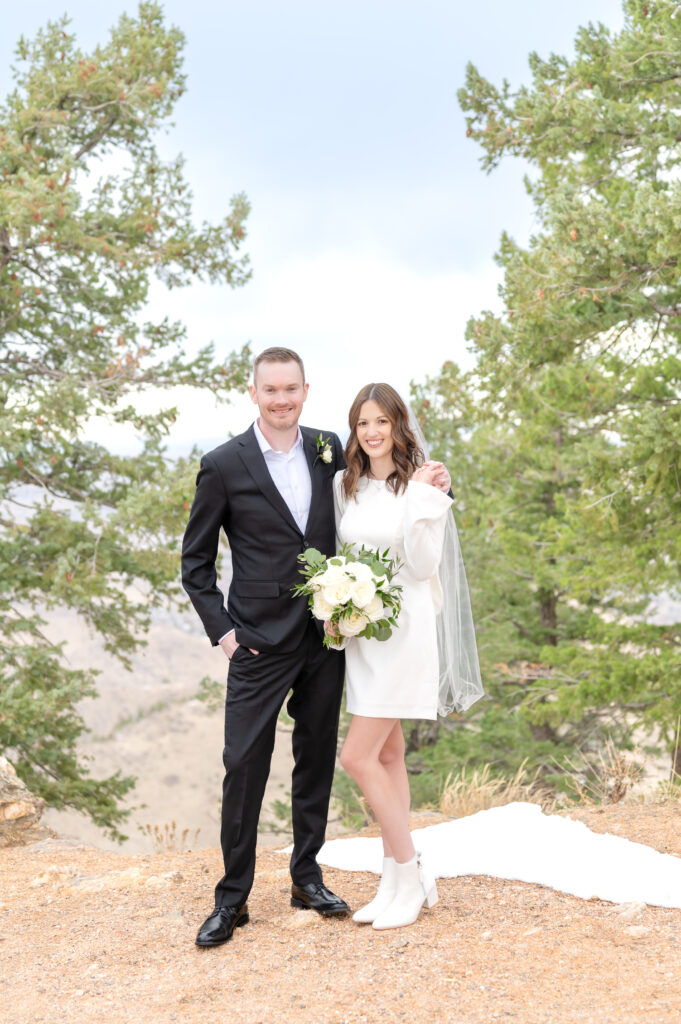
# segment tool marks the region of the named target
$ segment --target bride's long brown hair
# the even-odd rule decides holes
[[[387,383],[371,383],[362,388],[354,400],[349,412],[350,435],[345,448],[346,468],[343,479],[343,487],[346,498],[355,497],[360,478],[369,474],[370,460],[359,444],[356,430],[362,406],[366,401],[374,401],[391,422],[393,446],[391,455],[396,468],[387,479],[388,486],[397,494],[404,490],[415,469],[424,463],[424,454],[409,426],[409,412],[399,394]]]

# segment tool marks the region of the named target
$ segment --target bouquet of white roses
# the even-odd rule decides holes
[[[351,545],[344,545],[337,555],[328,558],[314,548],[309,548],[297,558],[302,564],[300,571],[307,581],[294,587],[294,595],[306,595],[314,618],[330,622],[330,632],[341,638],[357,636],[385,641],[390,637],[401,608],[401,585],[391,582],[401,563],[389,556],[389,548],[382,553],[363,547],[355,554]],[[327,633],[324,638],[325,646],[338,646],[340,641]]]

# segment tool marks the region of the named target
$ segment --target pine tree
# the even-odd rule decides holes
[[[674,3],[625,0],[625,27],[617,34],[598,24],[579,29],[574,58],[530,56],[532,84],[514,91],[506,81],[498,89],[469,65],[459,99],[466,116],[468,135],[482,147],[482,168],[491,172],[504,156],[519,156],[531,165],[525,184],[534,203],[538,229],[525,247],[504,234],[497,259],[504,272],[501,314],[486,312],[470,320],[466,334],[477,364],[469,375],[451,366],[416,391],[426,425],[450,461],[478,620],[481,649],[493,701],[478,709],[478,722],[449,736],[450,751],[515,767],[525,755],[548,771],[567,756],[588,762],[608,734],[627,744],[637,726],[659,731],[671,751],[681,712],[680,624],[655,625],[647,611],[654,600],[678,588],[681,535],[678,526],[681,503],[681,262],[681,186],[676,169],[681,155],[681,22]]]
[[[184,90],[181,32],[165,25],[159,3],[142,2],[136,17],[122,16],[105,43],[87,54],[78,48],[66,18],[49,24],[33,41],[19,40],[14,90],[0,109],[0,546],[3,570],[0,585],[0,747],[10,755],[24,781],[54,807],[75,806],[115,833],[125,814],[117,804],[134,782],[119,775],[97,781],[76,755],[76,743],[84,728],[77,702],[95,694],[95,671],[75,671],[65,662],[61,642],[44,631],[43,611],[56,607],[71,609],[104,639],[107,651],[122,662],[143,640],[151,608],[176,591],[179,541],[192,491],[193,458],[169,463],[161,443],[176,415],[167,405],[150,412],[137,399],[182,385],[202,388],[223,399],[246,380],[248,349],[217,360],[210,345],[190,357],[184,355],[185,330],[181,322],[142,320],[153,277],[173,289],[197,279],[239,287],[249,278],[247,257],[239,254],[249,202],[237,194],[217,225],[193,226],[191,193],[183,174],[183,159],[161,160],[154,142]],[[126,457],[88,439],[92,421],[133,425],[142,441],[140,453]]]

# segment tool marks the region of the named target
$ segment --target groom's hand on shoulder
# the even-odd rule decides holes
[[[444,493],[449,493],[451,486],[451,477],[446,466],[440,462],[430,460],[423,465],[434,471],[433,474],[432,483],[436,488]]]

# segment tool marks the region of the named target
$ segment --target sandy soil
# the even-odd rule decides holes
[[[213,1020],[246,1024],[372,1024],[387,1022],[478,1024],[506,1020],[526,1024],[676,1024],[681,1018],[681,911],[580,900],[539,886],[482,877],[440,880],[440,903],[409,929],[380,933],[346,920],[328,920],[290,907],[287,858],[266,844],[286,842],[265,829],[261,833],[255,886],[249,903],[252,920],[224,947],[202,951],[193,946],[196,929],[211,908],[213,885],[221,870],[216,842],[221,771],[222,715],[193,699],[199,679],[205,675],[225,682],[226,664],[187,615],[155,619],[146,653],[135,657],[132,674],[118,668],[70,617],[54,615],[52,627],[67,638],[71,665],[100,664],[99,698],[82,706],[91,731],[81,746],[97,775],[120,769],[139,776],[128,840],[121,852],[81,815],[49,811],[44,821],[76,840],[43,838],[31,845],[0,850],[0,1024],[87,1024],[100,1020],[110,1024],[201,1024]],[[596,831],[611,831],[681,857],[681,807],[673,803],[580,809],[570,812]],[[325,870],[326,882],[356,907],[371,898],[377,884],[374,875]],[[285,794],[290,780],[290,735],[280,728],[266,802]],[[144,825],[163,827],[175,821],[177,835],[188,828],[191,850],[156,853]],[[414,826],[438,820],[414,816]]]
[[[193,945],[196,929],[209,908],[220,855],[214,850],[130,856],[52,840],[0,851],[0,1021],[15,1024],[105,1021],[109,1024],[224,1021],[254,1024],[359,1024],[363,1022],[444,1022],[462,1024],[515,1021],[521,1024],[571,1024],[576,1021],[603,1024],[676,1024],[681,1014],[681,911],[581,900],[538,886],[480,876],[439,881],[440,903],[410,928],[380,933],[346,920],[324,920],[312,912],[291,910],[286,857],[268,847],[259,850],[255,887],[249,902],[252,921],[225,946],[201,951]],[[681,808],[671,805],[578,810],[576,816],[595,829],[624,835],[681,856]],[[374,875],[325,870],[326,881],[355,907],[368,899],[376,887]]]

